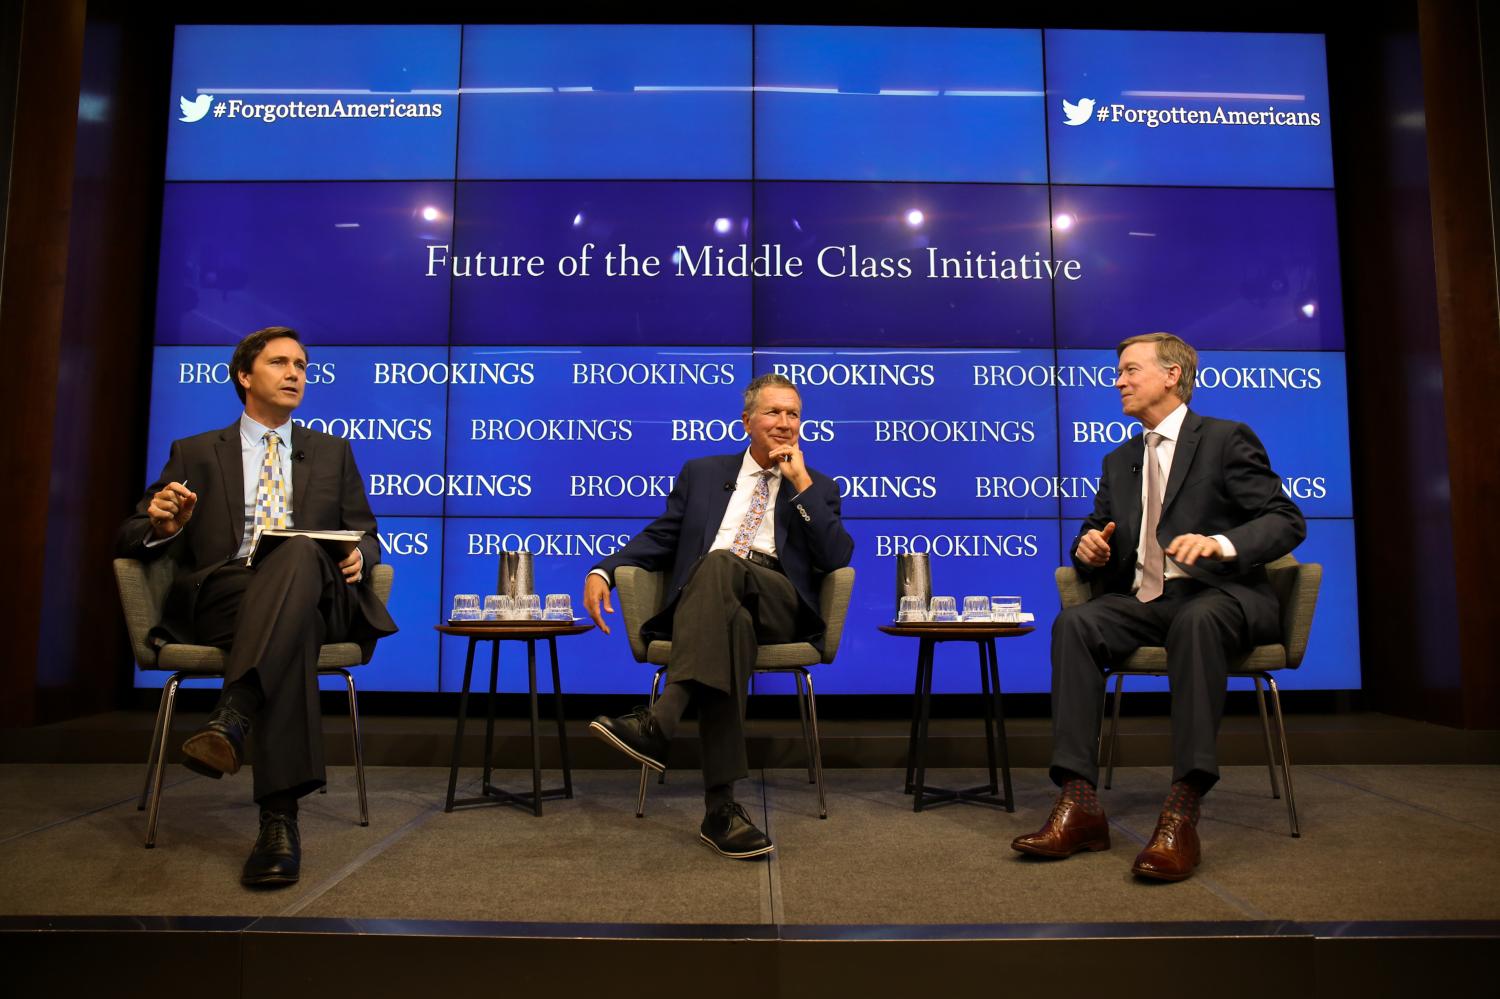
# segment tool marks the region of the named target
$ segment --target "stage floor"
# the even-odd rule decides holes
[[[816,791],[801,770],[758,770],[740,785],[740,798],[778,844],[769,863],[722,860],[697,841],[702,795],[697,771],[675,772],[665,786],[651,785],[645,819],[633,816],[636,771],[577,770],[574,800],[548,801],[541,819],[510,805],[443,812],[445,769],[378,767],[368,770],[371,826],[359,827],[352,768],[334,768],[328,794],[304,798],[302,883],[273,892],[243,890],[236,879],[257,827],[248,772],[216,783],[175,767],[168,772],[156,849],[142,848],[146,814],[136,810],[140,765],[0,765],[0,916],[226,916],[540,923],[765,926],[996,926],[1007,924],[1145,924],[1289,921],[1309,924],[1386,921],[1500,920],[1500,766],[1311,765],[1294,768],[1302,838],[1289,837],[1284,803],[1270,798],[1265,767],[1231,767],[1206,801],[1200,830],[1205,860],[1196,877],[1177,885],[1139,883],[1128,869],[1152,828],[1169,775],[1161,768],[1122,768],[1102,800],[1112,822],[1113,850],[1052,862],[1023,858],[1007,847],[1012,837],[1039,827],[1052,804],[1053,790],[1041,769],[1015,770],[1017,811],[954,803],[914,814],[899,770],[828,770],[828,820],[818,820]],[[977,785],[980,771],[940,770],[928,782],[948,786]],[[497,782],[514,790],[530,785],[530,771],[500,771]],[[461,771],[460,795],[475,793],[478,770]]]

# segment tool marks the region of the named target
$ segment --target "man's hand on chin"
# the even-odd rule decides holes
[[[783,477],[792,485],[796,492],[800,493],[811,485],[812,480],[798,442],[795,440],[787,444],[780,445],[770,450],[769,455],[772,460],[780,463]]]

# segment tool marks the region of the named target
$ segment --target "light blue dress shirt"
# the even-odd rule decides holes
[[[265,434],[273,429],[280,441],[278,448],[282,477],[286,488],[288,516],[287,527],[293,526],[294,500],[292,493],[292,466],[291,425],[290,421],[277,428],[265,427],[246,414],[241,415],[240,428],[242,463],[244,478],[245,530],[241,545],[236,557],[243,558],[249,555],[254,538],[252,528],[260,470],[265,459],[266,449]]]

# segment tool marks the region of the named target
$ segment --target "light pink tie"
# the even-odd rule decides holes
[[[1146,500],[1142,554],[1142,580],[1136,595],[1141,602],[1149,602],[1161,596],[1164,589],[1165,557],[1157,537],[1162,504],[1163,482],[1156,448],[1164,436],[1155,432],[1147,432],[1145,436],[1145,486]]]

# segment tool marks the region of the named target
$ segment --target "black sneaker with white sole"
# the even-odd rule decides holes
[[[590,728],[599,738],[638,762],[658,772],[665,772],[670,742],[646,707],[638,706],[628,715],[612,719],[601,715],[590,723]]]
[[[703,842],[722,856],[737,859],[751,859],[772,853],[775,848],[770,838],[752,823],[747,812],[739,803],[730,801],[717,807],[706,815],[700,830],[700,837]]]

